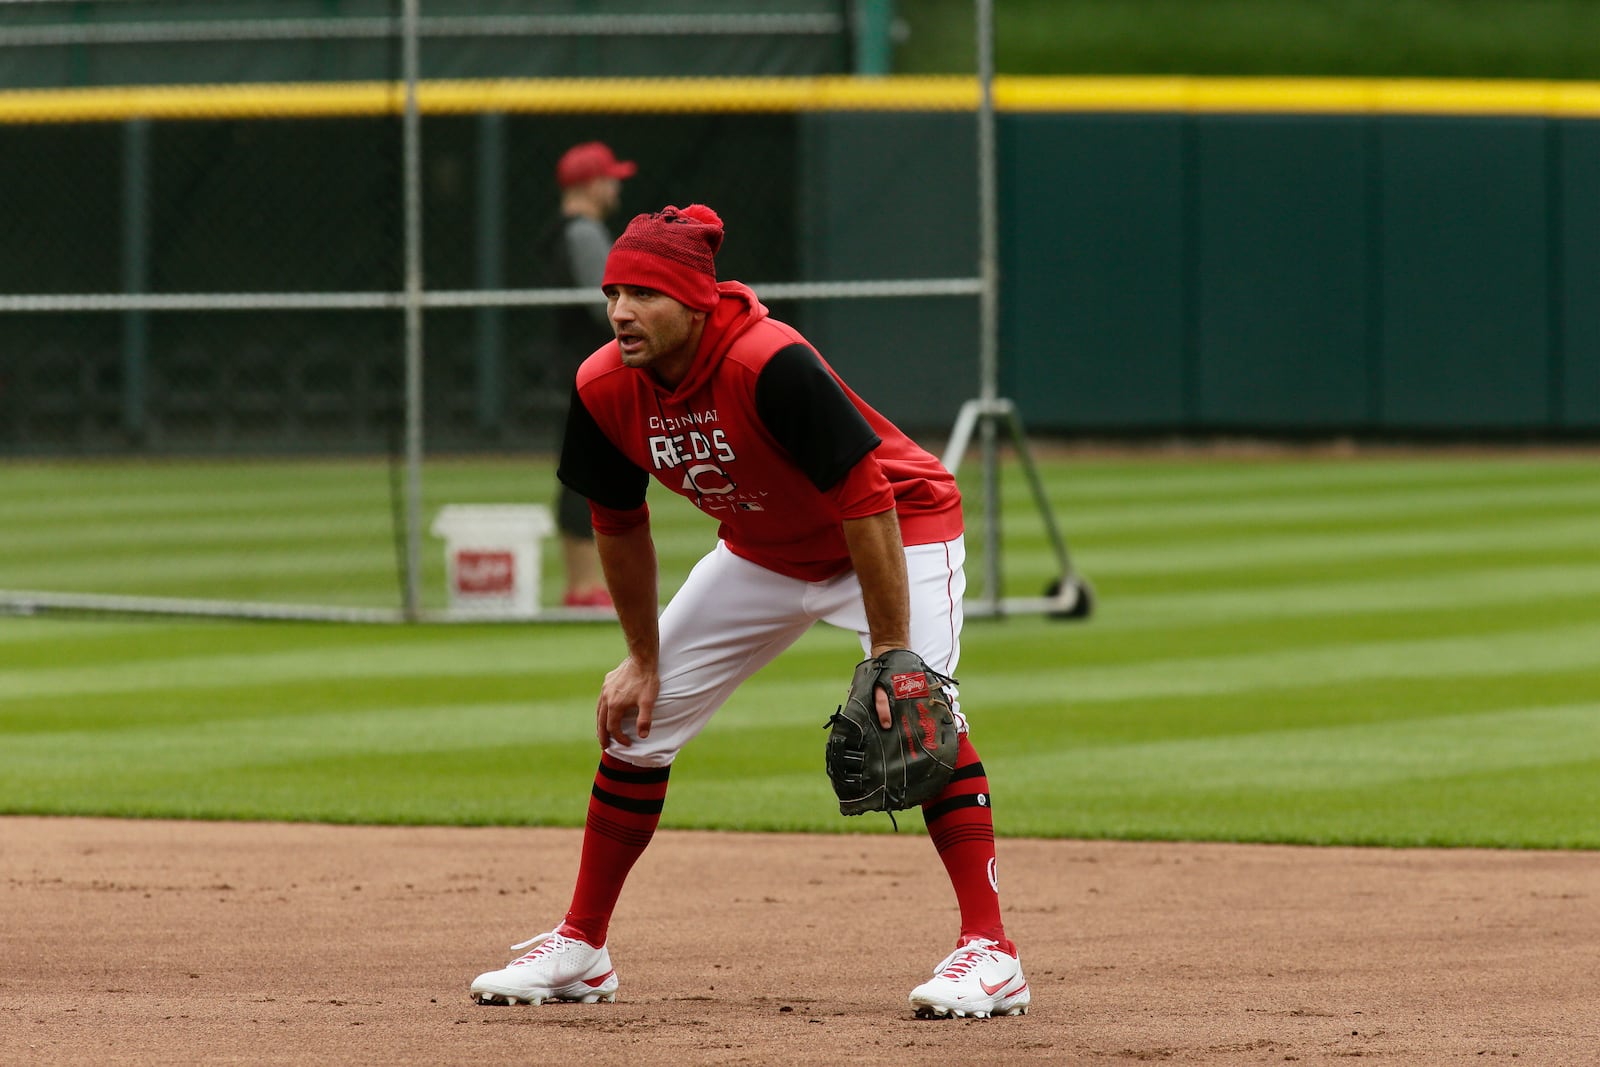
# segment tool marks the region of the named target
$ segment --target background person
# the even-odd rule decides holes
[[[604,678],[595,712],[602,755],[592,790],[574,894],[559,927],[515,947],[532,949],[505,968],[478,976],[469,989],[479,1003],[613,1000],[619,983],[607,949],[608,926],[626,877],[659,823],[673,760],[738,686],[821,620],[854,632],[868,655],[911,648],[936,671],[953,675],[959,657],[965,577],[961,497],[951,473],[851,391],[796,330],[771,318],[752,290],[740,282],[716,282],[714,259],[723,239],[723,223],[709,208],[695,205],[635,217],[610,252],[603,280],[614,339],[586,359],[579,371],[558,475],[591,501],[599,555],[627,645],[627,657]],[[941,793],[923,807],[926,826],[954,889],[961,918],[956,947],[909,996],[917,1015],[1023,1014],[1032,995],[1001,919],[989,785],[952,687],[947,688],[960,736],[955,771]],[[658,617],[656,557],[645,493],[651,475],[720,522],[719,539]],[[879,721],[888,725],[887,700],[880,700]]]
[[[636,163],[618,159],[610,147],[596,140],[571,146],[558,160],[555,173],[560,192],[560,215],[540,245],[540,255],[549,268],[542,284],[554,288],[599,288],[612,237],[604,221],[619,208],[622,181],[637,173]],[[570,607],[608,607],[612,604],[599,567],[587,500],[558,483],[556,512],[565,574],[564,605]],[[555,309],[555,333],[551,353],[564,384],[569,383],[579,360],[610,332],[604,304],[597,300],[592,306],[566,306]],[[564,436],[565,408],[563,422],[557,441]]]

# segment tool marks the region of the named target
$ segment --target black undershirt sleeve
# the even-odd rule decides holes
[[[559,481],[575,492],[605,507],[621,511],[632,510],[644,504],[649,475],[633,464],[602,432],[574,387],[569,406],[558,472]]]
[[[777,352],[763,368],[757,380],[755,394],[757,413],[764,425],[818,490],[825,492],[833,488],[864,457],[882,441],[810,347],[796,343]]]

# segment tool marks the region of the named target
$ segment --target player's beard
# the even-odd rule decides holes
[[[623,364],[631,368],[650,370],[666,384],[674,385],[684,377],[692,360],[698,340],[695,315],[690,310],[679,305],[684,314],[651,315],[648,323],[637,319],[616,332]]]

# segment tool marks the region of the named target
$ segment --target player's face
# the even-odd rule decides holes
[[[595,180],[595,187],[594,194],[598,205],[603,215],[608,215],[614,214],[620,205],[620,196],[622,184],[620,180],[612,177],[602,177]]]
[[[650,370],[666,385],[675,386],[686,376],[702,331],[705,315],[656,290],[628,285],[612,285],[605,288],[609,317],[625,366]]]

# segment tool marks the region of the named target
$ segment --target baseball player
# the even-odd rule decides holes
[[[558,160],[554,176],[560,189],[560,214],[534,243],[541,269],[540,285],[555,288],[598,288],[612,239],[605,220],[619,208],[622,181],[637,174],[636,162],[618,159],[609,146],[596,140],[573,145]],[[609,607],[611,603],[600,573],[587,502],[564,486],[557,486],[557,516],[566,580],[563,603],[566,607]],[[551,357],[571,374],[573,363],[603,335],[607,326],[603,309],[598,302],[591,307],[563,307],[555,310]]]
[[[602,283],[614,338],[579,368],[558,474],[562,482],[589,500],[602,567],[625,639],[628,656],[604,678],[595,712],[600,752],[571,905],[559,926],[513,948],[527,953],[471,982],[470,993],[479,1004],[613,1001],[619,984],[607,947],[608,925],[628,872],[647,846],[659,822],[673,761],[736,688],[821,619],[856,633],[867,656],[907,648],[947,676],[957,667],[965,585],[963,527],[958,486],[941,463],[856,395],[795,329],[772,318],[750,287],[716,279],[715,258],[725,231],[715,211],[695,205],[635,216],[610,251]],[[948,785],[923,809],[927,829],[953,886],[961,921],[955,948],[909,996],[916,1015],[929,1017],[1025,1014],[1032,995],[1001,919],[988,780],[957,704],[958,754]],[[657,569],[645,493],[650,476],[720,522],[719,539],[658,617]],[[880,722],[889,726],[886,702],[879,701]]]

